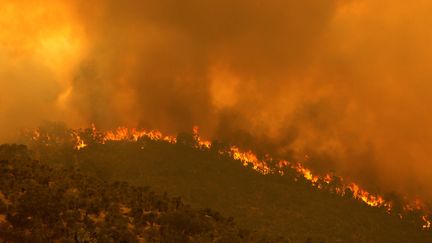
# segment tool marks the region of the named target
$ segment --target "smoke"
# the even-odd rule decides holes
[[[9,137],[22,127],[29,127],[42,121],[52,119],[57,120],[62,118],[73,120],[73,117],[65,118],[63,101],[71,90],[68,83],[76,65],[80,62],[84,44],[82,38],[78,35],[81,31],[69,10],[69,6],[53,1],[48,2],[38,1],[3,1],[0,5],[0,123],[0,136],[4,139]]]
[[[170,0],[120,1],[75,1],[68,3],[29,1],[7,1],[0,6],[0,45],[0,97],[1,133],[37,124],[44,120],[62,120],[71,126],[84,126],[94,123],[99,127],[110,128],[121,125],[160,129],[170,133],[189,130],[197,124],[204,136],[227,141],[292,160],[300,160],[321,173],[330,170],[371,187],[379,187],[384,191],[396,191],[415,197],[432,198],[432,168],[428,151],[432,151],[432,117],[427,106],[431,102],[432,76],[428,63],[432,56],[431,40],[432,36],[430,11],[432,2],[417,0],[408,3],[398,0],[263,1],[259,0],[179,1]]]

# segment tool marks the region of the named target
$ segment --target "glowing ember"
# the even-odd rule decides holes
[[[422,220],[426,223],[422,226],[423,228],[424,229],[430,229],[431,227],[431,222],[426,216],[422,216]]]
[[[75,147],[78,151],[79,150],[85,147],[87,147],[87,144],[80,138],[81,137],[77,135],[76,137],[77,141],[77,143]]]
[[[33,131],[33,134],[32,139],[36,141],[37,140],[40,138],[40,132],[38,130],[34,130],[36,131]]]

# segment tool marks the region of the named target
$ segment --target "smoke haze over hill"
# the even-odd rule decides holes
[[[416,0],[409,2],[399,0],[301,1],[258,0],[182,1],[167,0],[123,1],[15,1],[5,0],[0,5],[0,113],[0,133],[5,139],[12,131],[37,125],[45,120],[62,121],[73,127],[95,125],[102,128],[112,128],[120,125],[160,129],[172,133],[189,130],[197,124],[205,137],[219,139],[294,160],[302,160],[311,167],[321,171],[334,170],[339,174],[369,186],[378,186],[387,191],[395,190],[405,194],[431,199],[432,171],[429,153],[432,149],[432,118],[427,105],[431,102],[432,76],[428,61],[432,58],[431,2]]]

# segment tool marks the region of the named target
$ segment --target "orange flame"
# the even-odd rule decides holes
[[[76,135],[76,138],[77,142],[75,146],[76,149],[79,150],[83,148],[87,147],[87,144],[83,141],[79,135]]]
[[[267,174],[271,172],[270,168],[268,166],[264,161],[260,161],[257,157],[252,151],[244,152],[240,151],[239,148],[236,147],[231,145],[230,152],[233,159],[238,160],[242,162],[244,166],[246,166],[250,164],[252,165],[254,169],[264,174]]]
[[[365,190],[360,188],[357,184],[353,183],[352,183],[347,186],[347,188],[349,188],[353,192],[354,198],[358,199],[369,205],[374,207],[381,206],[390,207],[390,204],[386,202],[385,201],[381,196],[376,196],[372,195],[368,192]]]
[[[165,141],[172,144],[176,143],[176,137],[172,136],[165,136],[159,131],[154,130],[148,131],[144,130],[130,129],[124,127],[120,127],[113,131],[109,131],[103,134],[102,143],[104,143],[108,141],[137,141],[141,138],[148,138],[155,141]]]
[[[322,189],[324,186],[332,183],[335,177],[329,174],[322,176],[314,175],[310,169],[306,168],[300,163],[294,163],[284,160],[280,160],[275,163],[275,168],[271,168],[266,161],[276,161],[266,154],[266,160],[260,160],[256,154],[251,151],[243,151],[239,148],[235,146],[231,146],[228,151],[218,151],[222,154],[227,153],[233,159],[241,162],[245,166],[252,165],[253,169],[263,174],[277,173],[284,176],[284,169],[292,169],[300,176],[310,182],[312,186]],[[162,141],[173,144],[177,144],[177,140],[175,136],[165,135],[162,132],[155,130],[148,131],[135,129],[136,128],[129,129],[125,127],[119,127],[113,131],[101,132],[97,131],[94,125],[92,125],[92,135],[94,139],[100,138],[99,142],[103,144],[109,141],[128,141],[135,142],[142,138],[147,138],[154,141]],[[382,196],[372,194],[355,183],[350,183],[341,185],[333,190],[340,196],[344,196],[347,188],[353,193],[353,198],[372,207],[383,207],[390,213],[392,210],[392,203],[385,200]],[[199,129],[196,125],[193,129],[193,136],[197,143],[197,148],[210,149],[212,145],[210,141],[202,139],[199,134]],[[408,212],[416,210],[426,212],[426,206],[418,200],[404,206],[404,210]],[[75,142],[75,149],[80,150],[88,146],[75,130],[72,132]],[[426,215],[421,217],[421,221],[424,222],[422,229],[431,229],[431,219]],[[40,132],[36,130],[30,134],[32,140],[36,141],[41,138]],[[343,179],[338,177],[341,181]]]
[[[422,220],[423,220],[425,224],[421,227],[424,229],[430,229],[431,227],[431,223],[430,219],[427,218],[427,216],[422,216]]]
[[[211,142],[207,140],[203,140],[200,136],[199,134],[199,130],[198,126],[194,126],[193,128],[193,132],[194,138],[195,138],[197,142],[199,147],[205,148],[209,149],[211,146]]]

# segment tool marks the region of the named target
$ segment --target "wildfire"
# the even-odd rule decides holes
[[[267,174],[271,172],[270,168],[268,166],[265,162],[259,160],[255,154],[251,151],[244,152],[240,151],[240,149],[234,146],[230,146],[230,152],[233,159],[238,160],[242,162],[244,166],[251,164],[254,169],[264,174]]]
[[[372,195],[368,192],[360,188],[357,184],[353,183],[352,183],[347,186],[353,193],[354,198],[360,199],[362,201],[370,206],[377,207],[377,206],[381,206],[390,207],[390,203],[389,205],[381,196],[376,196]]]
[[[76,135],[76,138],[77,142],[75,146],[76,149],[79,150],[85,147],[87,147],[87,144],[83,141],[79,135]]]
[[[284,176],[286,169],[292,169],[299,176],[310,182],[312,186],[321,189],[330,184],[337,178],[343,182],[342,178],[333,176],[329,174],[322,176],[314,175],[312,171],[304,166],[300,163],[294,163],[284,160],[280,160],[275,163],[275,168],[271,168],[267,161],[276,161],[267,155],[265,160],[261,159],[252,151],[243,151],[239,148],[235,146],[231,146],[227,151],[218,151],[222,154],[227,154],[235,160],[239,161],[245,166],[251,165],[253,169],[263,174],[277,173]],[[165,135],[161,132],[156,130],[141,130],[133,128],[120,127],[112,131],[100,132],[92,124],[91,135],[92,139],[102,144],[111,141],[126,141],[135,142],[143,138],[147,138],[154,141],[163,141],[172,144],[177,144],[177,139],[175,136]],[[354,183],[341,184],[333,190],[337,195],[344,196],[348,188],[352,193],[352,197],[372,207],[383,207],[390,213],[392,210],[392,203],[386,200],[382,197],[371,193]],[[193,137],[197,143],[196,148],[210,149],[212,145],[210,141],[202,139],[199,134],[199,130],[196,125],[193,129]],[[416,210],[426,212],[427,207],[418,200],[404,206],[404,209],[407,213]],[[88,146],[78,131],[73,131],[72,133],[75,143],[74,149],[80,150]],[[424,222],[422,229],[431,229],[431,219],[426,215],[421,217],[421,221]],[[29,134],[32,140],[37,141],[43,135],[37,130]]]
[[[194,137],[197,142],[199,147],[203,147],[208,149],[209,148],[211,147],[211,142],[207,140],[203,140],[200,136],[199,134],[199,130],[198,126],[194,126],[193,129],[193,133]]]
[[[32,139],[36,141],[37,140],[40,138],[40,132],[38,130],[34,130],[32,134]]]
[[[159,131],[154,130],[148,131],[144,130],[130,129],[124,127],[120,127],[113,131],[109,131],[107,132],[102,135],[102,143],[104,143],[108,141],[137,141],[142,138],[148,138],[155,141],[165,141],[172,144],[176,143],[176,137],[172,136],[165,136]]]
[[[294,166],[291,167],[296,170],[299,173],[303,175],[303,177],[309,181],[311,181],[313,185],[317,182],[319,178],[318,176],[314,176],[310,170],[306,168],[305,168],[299,163],[298,163]]]
[[[425,224],[422,226],[424,230],[425,229],[430,229],[431,227],[431,221],[426,217],[428,216],[422,216],[422,220],[423,220]]]

